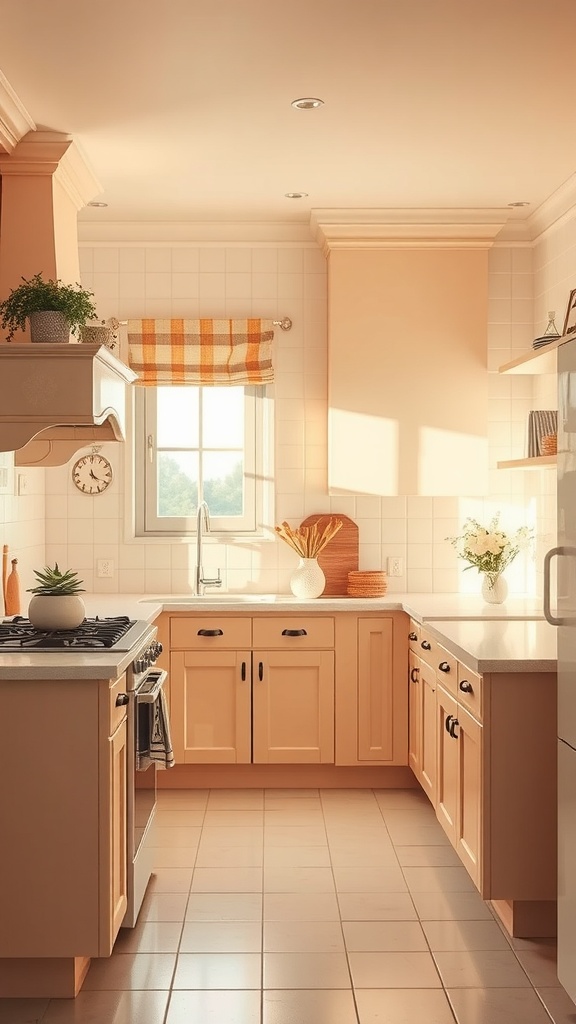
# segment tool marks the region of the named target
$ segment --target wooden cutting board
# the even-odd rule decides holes
[[[331,518],[336,518],[342,521],[342,527],[319,555],[318,561],[326,577],[326,585],[322,596],[341,595],[347,595],[347,575],[349,571],[358,570],[359,550],[359,533],[357,524],[346,515],[336,514],[332,515],[324,514],[320,515],[311,515],[301,522],[301,526],[311,526],[316,523],[321,530]]]

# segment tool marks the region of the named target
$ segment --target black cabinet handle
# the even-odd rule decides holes
[[[450,736],[453,738],[458,739],[459,734],[457,734],[455,730],[458,725],[459,725],[459,721],[457,719],[453,719],[449,731]]]
[[[411,669],[410,675],[411,681],[415,683],[418,681],[419,669],[420,668],[415,667]]]
[[[127,693],[119,693],[116,698],[115,705],[118,707],[127,705],[129,702],[129,697]]]
[[[241,665],[241,680],[244,681],[246,680],[246,663],[244,660]]]
[[[449,673],[451,670],[450,665],[448,662],[444,661],[439,664],[439,670],[445,673]]]
[[[473,687],[471,683],[467,680],[462,680],[459,685],[460,690],[466,693],[473,693]]]
[[[431,649],[431,645],[429,641],[425,640],[424,639],[421,643],[421,647],[425,650],[430,651]]]
[[[223,636],[223,630],[218,628],[216,629],[199,629],[197,633],[198,636],[212,637],[219,636]]]
[[[409,640],[412,641],[416,641],[418,638],[417,633],[413,632],[410,632],[408,636]]]
[[[261,660],[258,664],[258,677],[261,682],[263,679],[263,663]]]
[[[298,629],[284,629],[281,635],[284,636],[294,637],[305,636],[307,635],[307,631],[302,628]]]
[[[446,718],[445,723],[445,728],[448,733],[451,734],[451,725],[453,720],[453,716],[449,714]]]

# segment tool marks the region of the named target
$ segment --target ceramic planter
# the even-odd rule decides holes
[[[28,616],[33,626],[39,629],[50,630],[66,630],[75,628],[81,624],[85,617],[85,608],[83,600],[78,595],[49,595],[39,594],[33,596],[30,602],[28,610]]]

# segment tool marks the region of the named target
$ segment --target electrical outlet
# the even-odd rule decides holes
[[[112,578],[114,574],[114,562],[109,559],[97,559],[97,578]]]
[[[387,574],[391,577],[400,577],[404,575],[403,560],[401,557],[395,556],[387,558]]]
[[[27,494],[28,490],[28,479],[27,475],[23,472],[17,472],[15,475],[15,495],[20,496]]]

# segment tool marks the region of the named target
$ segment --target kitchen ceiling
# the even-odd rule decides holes
[[[525,219],[576,173],[574,58],[576,7],[574,0],[295,0],[168,0],[161,4],[145,0],[0,0],[0,69],[37,126],[72,134],[102,185],[103,209],[85,208],[81,221],[182,221],[309,222],[311,209],[504,208],[521,200],[531,205],[509,212],[515,219]],[[294,110],[290,101],[303,96],[321,97],[325,105],[315,110]],[[306,198],[288,199],[284,193],[306,191]]]

